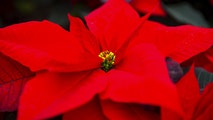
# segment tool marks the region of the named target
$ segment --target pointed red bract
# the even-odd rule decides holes
[[[121,45],[130,37],[133,31],[137,28],[141,21],[140,20],[139,16],[134,9],[132,9],[130,5],[122,0],[115,0],[113,1],[111,0],[105,4],[100,8],[94,11],[87,16],[85,18],[88,26],[90,30],[99,40],[103,51],[109,49],[114,52],[118,50]]]
[[[106,88],[107,82],[103,71],[98,70],[98,71],[91,72],[93,71],[89,71],[74,73],[57,73],[45,72],[37,74],[37,76],[28,82],[25,87],[23,94],[22,94],[18,113],[19,117],[19,120],[23,120],[39,119],[43,119],[55,116],[80,106],[91,100],[95,94],[97,94],[101,92]]]
[[[35,71],[43,69],[47,69],[53,71],[77,71],[95,68],[99,65],[98,61],[98,57],[90,52],[93,48],[93,52],[97,51],[95,45],[87,44],[84,47],[82,44],[86,40],[74,34],[72,34],[53,23],[46,21],[41,22],[30,22],[19,24],[14,25],[4,28],[0,28],[0,50],[5,54],[9,56],[27,66],[33,71]],[[90,51],[85,51],[85,49],[90,49]],[[86,33],[80,36],[87,35]]]
[[[78,38],[78,42],[82,43],[81,44],[81,46],[83,46],[85,51],[89,52],[90,53],[92,54],[87,54],[91,56],[85,56],[87,59],[91,57],[92,57],[96,58],[97,56],[100,52],[100,47],[98,39],[96,39],[94,35],[87,29],[86,28],[82,21],[81,22],[80,18],[77,18],[70,15],[68,15],[70,22],[70,33],[76,38]],[[92,61],[88,61],[86,62],[90,62]],[[83,54],[85,53],[80,53]]]
[[[150,13],[148,12],[152,11],[152,14],[155,15],[162,16],[166,16],[166,13],[163,9],[163,8],[160,3],[161,0],[131,0],[130,4],[138,11],[141,13]]]
[[[213,119],[213,113],[212,115],[213,111],[213,83],[209,83],[211,84],[207,85],[203,92],[199,101],[198,102],[198,103],[195,108],[195,111],[194,111],[192,119],[203,120],[208,120]]]
[[[201,67],[205,69],[210,72],[213,72],[213,47],[212,47],[207,50],[208,51],[203,52],[196,56],[192,58],[184,64],[186,66],[190,64],[190,63],[194,63],[195,65],[196,66]]]
[[[174,27],[169,27],[162,25],[161,24],[149,21],[146,21],[141,27],[140,29],[133,39],[131,43],[133,45],[145,42],[146,43],[151,43],[155,45],[165,56],[170,57],[176,61],[180,63],[181,63],[198,54],[205,51],[210,48],[213,44],[213,29],[204,28],[191,26],[189,25]]]
[[[184,112],[184,116],[183,118],[175,113],[171,111],[170,110],[165,108],[161,109],[162,116],[162,120],[183,120],[181,119],[187,120],[191,120],[192,118],[193,113],[195,109],[195,107],[197,103],[200,98],[200,91],[198,81],[196,78],[194,71],[194,66],[192,66],[188,72],[180,79],[176,85],[178,92],[179,98],[181,102],[181,106],[182,106]]]
[[[109,98],[115,101],[122,102],[133,102],[147,104],[156,105],[169,108],[173,110],[179,114],[181,114],[181,110],[179,106],[179,101],[177,101],[177,92],[174,86],[169,78],[164,58],[154,46],[150,44],[141,44],[129,50],[125,57],[123,61],[116,66],[115,70],[111,70],[108,77],[110,81],[109,83],[110,85],[102,97],[105,98]]]
[[[200,97],[200,89],[197,78],[196,77],[194,71],[194,66],[192,66],[188,72],[182,77],[184,78],[180,78],[182,79],[176,84],[179,96],[181,103],[182,106],[185,114],[185,119],[191,119],[193,113],[195,108],[195,106],[197,103]]]

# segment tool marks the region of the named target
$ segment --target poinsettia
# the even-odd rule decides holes
[[[89,31],[80,19],[70,16],[69,17],[71,23],[69,32],[59,26],[48,21],[39,22],[35,21],[19,24],[0,29],[0,48],[1,52],[27,66],[34,72],[36,72],[36,76],[27,83],[21,97],[18,114],[18,119],[43,119],[52,117],[64,113],[64,119],[69,118],[77,119],[82,118],[91,119],[95,118],[100,119],[147,119],[151,117],[159,118],[159,113],[155,116],[151,116],[144,109],[141,104],[147,104],[161,107],[175,113],[180,116],[183,114],[180,105],[175,85],[170,80],[166,66],[165,58],[170,57],[179,62],[182,62],[208,49],[212,44],[212,30],[208,29],[189,26],[173,27],[167,27],[157,23],[146,20],[150,14],[140,18],[134,9],[127,3],[122,0],[110,0],[98,9],[86,16],[86,21]],[[88,117],[91,113],[94,117]]]

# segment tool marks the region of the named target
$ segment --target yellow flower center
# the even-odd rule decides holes
[[[101,64],[102,71],[103,69],[106,73],[107,72],[111,69],[112,69],[113,66],[115,62],[115,57],[116,57],[113,52],[107,50],[102,52],[99,54],[99,56],[103,61]]]

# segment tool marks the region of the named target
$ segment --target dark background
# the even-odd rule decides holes
[[[101,2],[98,0],[48,0],[1,0],[0,3],[0,27],[2,27],[17,23],[34,20],[42,20],[47,19],[51,21],[59,24],[63,26],[63,27],[67,27],[68,23],[67,14],[69,13],[75,16],[83,17],[85,15],[92,10],[96,8],[101,5]]]
[[[34,20],[42,20],[47,19],[58,24],[59,24],[65,28],[68,28],[69,22],[68,24],[67,14],[70,13],[71,15],[78,16],[82,18],[85,14],[86,15],[91,11],[103,4],[103,0],[0,0],[0,27],[4,27],[12,24],[17,23]],[[158,21],[164,24],[171,25],[190,24],[207,27],[213,27],[213,6],[210,1],[212,0],[162,0],[162,4],[165,10],[168,14],[166,17],[154,16],[153,16],[149,19],[153,20]],[[185,20],[179,20],[178,16],[179,17],[187,17],[188,15],[182,16],[178,15],[184,13],[186,13],[186,10],[188,14],[195,14],[198,12],[202,14],[201,19],[193,18],[189,18]],[[186,1],[195,11],[190,11],[187,9],[183,9],[183,5]],[[177,14],[177,12],[173,13],[178,10],[179,14]],[[143,13],[140,14],[143,15]]]

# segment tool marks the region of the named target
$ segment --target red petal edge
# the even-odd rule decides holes
[[[181,63],[191,58],[196,55],[205,51],[210,48],[213,44],[213,29],[209,28],[204,28],[187,25],[175,27],[168,27],[155,22],[147,21],[140,27],[140,30],[138,30],[138,34],[133,38],[134,40],[130,43],[134,45],[142,43],[151,43],[156,45],[156,46],[165,56],[170,57],[176,61],[180,63]]]
[[[130,4],[138,11],[142,13],[148,13],[154,9],[152,8],[154,8],[156,9],[152,12],[153,15],[164,16],[166,16],[166,12],[164,11],[162,6],[158,3],[162,0],[131,0]],[[156,6],[158,4],[157,8],[154,7],[156,7]]]
[[[195,106],[200,98],[200,89],[197,78],[196,78],[194,70],[194,64],[187,73],[181,78],[177,84],[176,84],[179,95],[179,96],[181,103],[182,106],[185,114],[185,119],[191,119],[193,113],[195,108]]]
[[[34,73],[29,70],[30,69],[26,67],[17,62],[18,61],[13,60],[10,58],[1,53],[0,54],[0,111],[3,112],[9,112],[17,110],[18,105],[19,101],[19,96],[20,98],[23,89],[27,81],[34,76]]]
[[[66,31],[58,25],[55,24],[48,21],[44,21],[40,22],[32,21],[33,22],[22,23],[6,27],[0,29],[0,51],[23,64],[24,65],[30,67],[31,71],[36,71],[44,69],[47,69],[51,71],[75,71],[86,70],[90,69],[95,68],[99,65],[99,59],[97,55],[100,53],[95,48],[96,45],[86,44],[85,46],[84,44],[79,36],[71,32]],[[79,24],[78,22],[74,22],[79,20],[73,20],[72,24]],[[93,53],[94,52],[98,53],[95,55],[91,52],[94,47]],[[83,36],[87,33],[80,35]],[[92,56],[94,57],[87,57]]]
[[[204,120],[209,120],[213,118],[213,113],[212,115],[213,109],[213,101],[212,103],[213,99],[213,83],[211,83],[207,85],[204,90],[198,103],[196,106],[195,110],[193,114],[193,118],[191,119]]]
[[[23,93],[21,97],[19,109],[18,114],[18,119],[21,120],[25,119],[29,120],[36,119],[44,119],[52,117],[74,109],[86,103],[92,99],[94,95],[95,95],[101,92],[106,88],[107,82],[104,77],[105,72],[103,71],[98,70],[98,71],[91,72],[93,71],[88,71],[73,73],[58,73],[44,72],[39,74],[33,79],[27,83]]]

